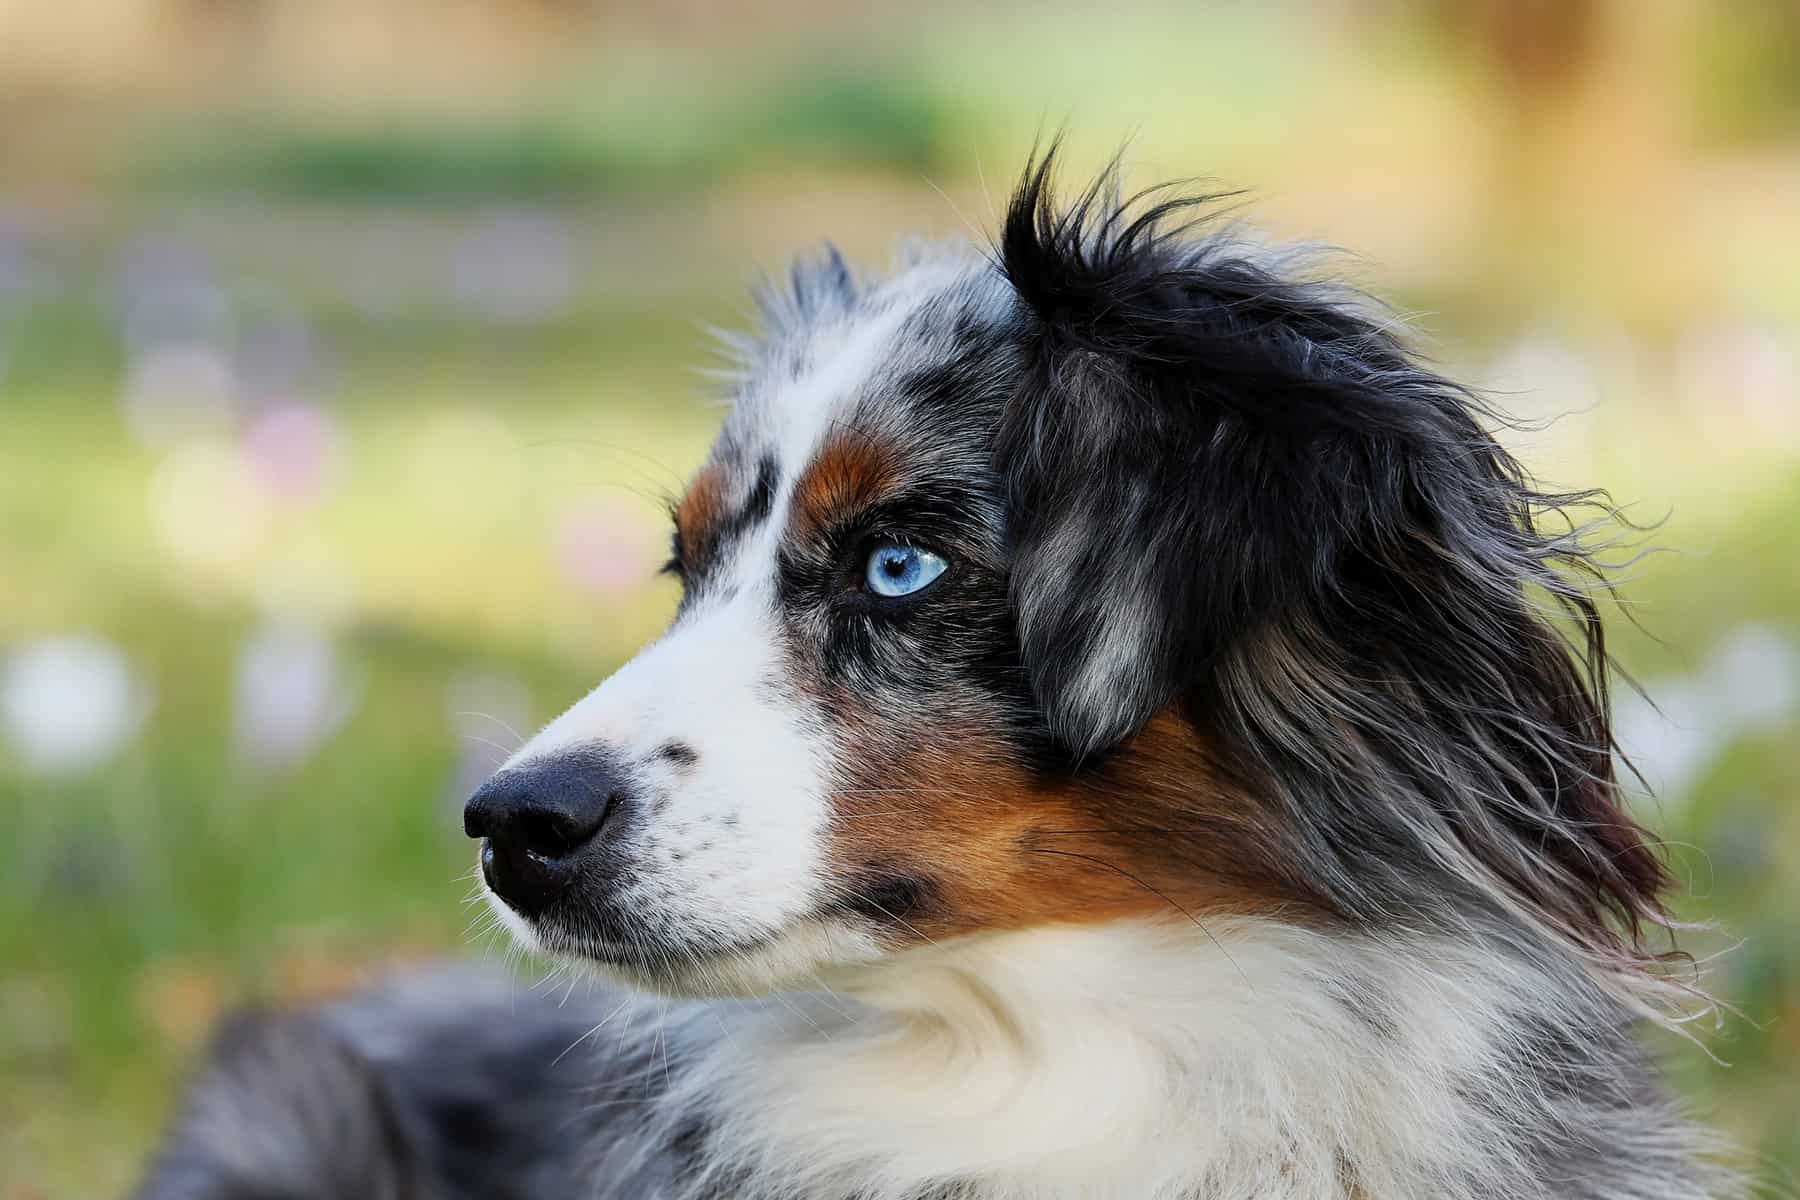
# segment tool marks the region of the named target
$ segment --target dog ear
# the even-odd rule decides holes
[[[1025,664],[1054,734],[1077,757],[1097,752],[1128,736],[1181,694],[1217,654],[1262,621],[1305,607],[1332,583],[1347,544],[1398,526],[1416,459],[1408,446],[1467,442],[1480,433],[1457,404],[1439,395],[1440,382],[1414,369],[1399,346],[1339,292],[1282,278],[1269,253],[1225,237],[1195,238],[1171,220],[1205,199],[1121,204],[1110,172],[1065,209],[1053,204],[1049,155],[1028,169],[1009,207],[998,255],[1032,330],[1025,382],[1008,409],[998,440],[999,465],[1009,488],[1014,601]]]
[[[1455,888],[1503,911],[1523,903],[1543,930],[1636,986],[1656,958],[1641,933],[1662,923],[1667,870],[1621,799],[1608,714],[1609,666],[1598,599],[1611,570],[1590,535],[1623,522],[1602,492],[1543,493],[1478,419],[1500,419],[1475,396],[1416,362],[1354,296],[1300,281],[1260,249],[1170,224],[1192,202],[1116,203],[1110,175],[1061,211],[1050,202],[1048,157],[1029,170],[1009,209],[999,255],[1028,325],[1026,371],[1001,423],[996,450],[1008,488],[1014,605],[1025,668],[1054,735],[1077,760],[1115,745],[1168,705],[1200,724],[1286,825],[1359,831],[1326,842],[1312,876],[1330,880],[1337,909],[1369,916],[1434,905]],[[1387,848],[1407,847],[1424,900],[1364,890],[1391,868]]]

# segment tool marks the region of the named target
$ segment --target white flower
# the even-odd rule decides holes
[[[1741,735],[1779,730],[1800,710],[1800,652],[1790,637],[1766,626],[1748,625],[1733,632],[1712,652],[1703,668],[1692,677],[1653,682],[1647,689],[1650,699],[1628,692],[1619,696],[1614,715],[1614,733],[1621,751],[1655,791],[1671,802],[1682,802],[1719,754]]]
[[[1704,674],[1715,722],[1738,732],[1779,730],[1800,706],[1800,654],[1790,637],[1764,625],[1747,625],[1731,633],[1710,656]]]
[[[1668,804],[1685,800],[1692,785],[1709,765],[1727,739],[1709,718],[1705,691],[1687,680],[1669,680],[1647,688],[1651,700],[1635,692],[1621,691],[1615,706],[1613,729],[1620,750],[1649,787]]]
[[[115,756],[137,732],[150,708],[147,689],[137,681],[124,654],[108,641],[88,635],[64,634],[43,637],[16,647],[0,664],[0,730],[18,758],[29,769],[44,774],[68,774],[90,769]]]
[[[329,639],[315,627],[290,621],[263,625],[248,636],[238,656],[234,706],[234,731],[237,750],[244,759],[261,766],[280,767],[296,765],[310,757],[353,711],[357,692]]]
[[[564,577],[581,589],[598,594],[615,594],[643,586],[653,576],[661,548],[656,530],[642,509],[614,498],[601,496],[583,499],[560,513],[553,537],[554,558]]]
[[[238,390],[233,368],[224,353],[215,346],[196,342],[169,342],[147,347],[128,363],[121,400],[128,426],[141,443],[154,447],[172,446],[197,435],[221,434],[231,428],[238,414]]]

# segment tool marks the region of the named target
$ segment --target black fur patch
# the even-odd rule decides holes
[[[843,897],[835,906],[839,911],[864,917],[881,924],[902,924],[927,912],[936,901],[934,887],[927,878],[910,874],[897,874],[890,871],[871,869],[870,874],[861,881],[845,889]]]
[[[764,455],[759,461],[752,486],[742,507],[721,522],[715,537],[715,549],[729,545],[747,531],[755,528],[767,520],[772,510],[773,500],[781,481],[781,466],[772,455]]]
[[[657,749],[655,757],[681,767],[690,767],[698,761],[698,754],[688,742],[676,739],[672,739],[662,743]]]
[[[1248,790],[1295,839],[1287,866],[1354,919],[1446,916],[1458,905],[1497,909],[1508,890],[1541,917],[1541,931],[1623,964],[1642,960],[1638,923],[1660,921],[1665,869],[1619,800],[1607,714],[1607,660],[1596,593],[1606,573],[1583,543],[1584,521],[1611,516],[1600,493],[1542,493],[1481,423],[1497,417],[1472,393],[1422,367],[1360,298],[1303,279],[1259,249],[1194,231],[1207,200],[1157,194],[1122,204],[1110,174],[1063,206],[1052,199],[1052,155],[1030,167],[1007,212],[998,257],[1033,333],[1028,362],[998,436],[997,459],[1008,481],[1011,585],[1024,661],[1049,728],[1079,757],[1104,752],[1171,705],[1204,727]],[[1444,864],[1444,844],[1467,860]]]

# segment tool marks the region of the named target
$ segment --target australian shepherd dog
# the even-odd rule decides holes
[[[1054,197],[1052,153],[1029,165],[990,247],[917,247],[885,279],[860,276],[828,250],[762,294],[758,335],[734,341],[733,405],[714,448],[674,508],[671,571],[684,590],[669,630],[525,745],[466,804],[489,902],[522,944],[625,985],[564,1004],[469,969],[411,977],[316,1010],[238,1019],[196,1079],[140,1194],[146,1198],[731,1200],[1697,1200],[1738,1191],[1658,1081],[1638,1028],[1678,1020],[1693,985],[1672,963],[1663,861],[1621,800],[1599,603],[1608,578],[1588,533],[1611,516],[1599,494],[1542,492],[1498,442],[1481,398],[1420,362],[1379,308],[1167,191],[1121,199],[1114,172],[1061,203]]]

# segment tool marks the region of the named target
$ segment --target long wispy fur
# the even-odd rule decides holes
[[[1239,244],[1190,236],[1207,199],[1151,193],[1143,204],[1116,203],[1117,175],[1107,172],[1067,207],[1053,202],[1051,154],[1029,170],[1006,215],[1000,263],[1042,328],[1026,391],[1001,433],[1019,549],[1013,579],[1027,651],[1053,724],[1081,752],[1108,745],[1174,700],[1217,733],[1280,827],[1300,833],[1298,871],[1336,910],[1360,920],[1440,923],[1489,909],[1592,956],[1628,993],[1661,995],[1663,952],[1643,935],[1666,928],[1666,868],[1624,805],[1615,771],[1604,626],[1596,597],[1609,573],[1582,535],[1613,517],[1603,492],[1543,493],[1478,419],[1500,420],[1475,394],[1423,367],[1358,296],[1277,275]],[[1050,578],[1101,579],[1102,586],[1068,597]],[[1152,544],[1155,554],[1121,564],[1113,547]]]
[[[890,280],[855,278],[834,252],[762,297],[763,337],[740,345],[734,409],[714,453],[674,513],[683,602],[668,635],[530,742],[470,805],[499,915],[526,943],[595,964],[659,995],[593,994],[556,1009],[453,976],[250,1027],[198,1083],[142,1196],[754,1200],[1727,1200],[1743,1188],[1667,1095],[1637,1034],[1647,1019],[1674,1025],[1699,997],[1669,939],[1665,865],[1624,804],[1615,771],[1601,607],[1610,573],[1591,537],[1611,514],[1602,494],[1542,492],[1489,431],[1498,415],[1411,353],[1377,306],[1208,221],[1210,203],[1160,191],[1120,201],[1116,171],[1058,203],[1052,152],[1029,165],[991,248],[914,257]],[[892,605],[859,583],[870,545],[929,547],[944,580]]]

